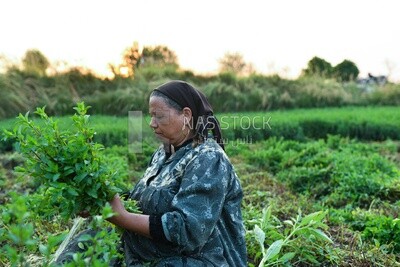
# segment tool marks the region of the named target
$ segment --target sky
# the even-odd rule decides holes
[[[108,63],[121,64],[123,51],[137,41],[140,47],[147,46],[164,45],[176,53],[181,68],[200,74],[214,73],[218,71],[219,61],[226,53],[240,53],[246,62],[252,64],[260,74],[278,74],[287,78],[296,78],[307,65],[308,61],[315,56],[325,59],[334,66],[346,59],[354,62],[360,70],[360,77],[366,77],[368,73],[375,75],[388,75],[391,81],[400,82],[400,17],[398,13],[400,2],[393,0],[334,0],[204,0],[200,1],[180,0],[45,0],[15,0],[0,2],[0,56],[10,61],[20,62],[25,52],[30,49],[39,49],[52,63],[65,62],[70,66],[83,66],[103,75],[108,75]]]

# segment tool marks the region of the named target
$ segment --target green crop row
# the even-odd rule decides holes
[[[337,135],[364,140],[370,140],[379,141],[389,139],[400,140],[400,107],[355,107],[308,109],[299,109],[287,111],[276,111],[264,113],[227,113],[217,114],[223,134],[225,143],[233,143],[242,142],[249,143],[267,139],[271,137],[280,137],[293,140],[300,140],[326,138],[328,134]],[[96,130],[94,140],[107,146],[124,145],[136,141],[146,142],[152,138],[152,132],[149,126],[149,119],[148,115],[138,116],[137,116],[127,117],[106,116],[94,114],[91,118],[91,124]],[[0,130],[12,128],[15,120],[9,119],[0,121]],[[13,142],[0,143],[0,151],[11,150]],[[60,127],[67,127],[68,117],[58,117]]]

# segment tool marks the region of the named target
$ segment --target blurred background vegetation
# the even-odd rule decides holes
[[[0,58],[4,70],[0,75],[0,119],[10,118],[40,106],[46,106],[46,111],[51,115],[67,115],[74,111],[70,108],[81,100],[92,106],[90,113],[118,116],[126,116],[130,110],[138,110],[147,111],[148,96],[152,89],[164,82],[173,79],[185,80],[195,85],[207,95],[216,112],[263,111],[302,108],[381,105],[400,105],[400,85],[386,80],[379,80],[371,75],[369,80],[359,79],[359,71],[355,63],[346,59],[334,67],[323,58],[315,57],[309,60],[301,75],[295,79],[289,79],[274,75],[264,75],[256,72],[251,63],[247,63],[239,53],[226,53],[219,61],[219,73],[210,75],[202,75],[180,68],[177,55],[166,46],[143,47],[140,51],[137,42],[123,52],[120,65],[109,65],[113,77],[100,77],[90,70],[82,67],[71,67],[60,70],[50,64],[50,60],[38,50],[28,50],[20,61],[11,63],[6,58]]]

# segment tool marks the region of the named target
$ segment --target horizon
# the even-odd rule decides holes
[[[339,0],[334,3],[325,3],[315,0],[305,0],[301,1],[285,0],[278,3],[270,1],[220,1],[214,2],[207,0],[200,3],[189,3],[176,0],[165,2],[156,0],[135,2],[125,0],[105,1],[58,1],[42,0],[34,2],[26,0],[17,0],[0,4],[0,8],[6,11],[0,18],[2,29],[2,40],[0,44],[0,55],[14,62],[20,62],[25,52],[31,49],[36,49],[43,53],[53,65],[57,62],[66,62],[69,67],[82,67],[87,68],[100,75],[108,75],[108,64],[121,64],[123,51],[137,41],[140,47],[163,45],[175,52],[181,69],[190,70],[197,74],[212,74],[218,71],[218,61],[227,53],[240,53],[246,62],[252,64],[257,72],[264,75],[277,74],[285,78],[297,78],[310,60],[315,56],[325,59],[334,66],[346,59],[354,62],[360,70],[360,78],[366,77],[368,73],[389,76],[389,80],[395,82],[400,81],[400,54],[396,51],[400,44],[400,38],[395,33],[400,20],[395,12],[397,5],[395,0],[385,0],[379,1],[369,0],[362,3],[347,2]]]

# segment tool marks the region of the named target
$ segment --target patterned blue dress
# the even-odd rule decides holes
[[[145,172],[143,177],[137,184],[129,196],[137,201],[144,214],[155,215],[161,217],[160,224],[165,240],[156,241],[125,230],[123,236],[126,266],[219,266],[247,266],[247,259],[244,229],[241,212],[241,202],[243,194],[238,178],[230,162],[225,153],[213,139],[209,139],[193,148],[191,143],[184,146],[168,157],[162,146],[154,153],[149,166]]]

